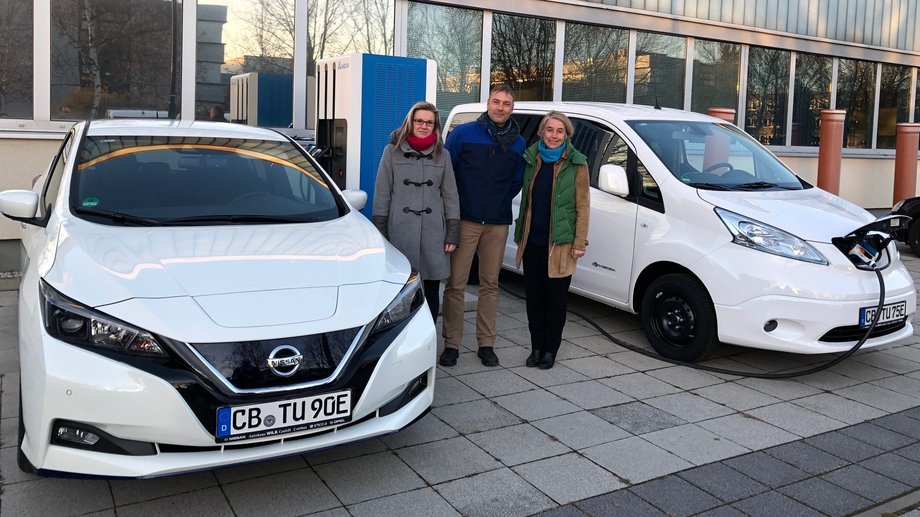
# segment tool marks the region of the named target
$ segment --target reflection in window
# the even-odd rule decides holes
[[[694,46],[694,55],[691,110],[696,112],[705,113],[710,107],[736,108],[738,104],[740,73],[740,45],[731,43],[705,40],[696,40]]]
[[[879,95],[878,130],[876,148],[895,148],[896,138],[896,123],[908,122],[910,93],[911,68],[903,66],[881,64],[881,83]]]
[[[637,36],[637,47],[635,67],[634,96],[633,102],[637,104],[654,105],[677,108],[683,108],[685,76],[686,39],[654,33],[639,32]]]
[[[790,59],[790,53],[786,50],[751,47],[749,53],[746,102],[745,131],[762,143],[768,145],[785,145],[786,133],[786,121]]]
[[[31,118],[33,113],[33,68],[32,64],[33,16],[33,2],[20,0],[0,0],[0,71],[0,118],[17,118],[24,119]]]
[[[500,14],[496,13],[493,17],[492,49],[491,62],[491,84],[506,83],[513,89],[515,100],[552,100],[555,33],[555,23],[549,20]]]
[[[839,64],[837,86],[836,109],[847,111],[844,126],[844,147],[855,148],[870,148],[872,143],[872,124],[874,113],[875,77],[876,65],[871,62],[855,60],[840,59]]]
[[[819,142],[819,125],[820,111],[830,107],[830,98],[832,71],[832,58],[810,54],[797,54],[796,59],[796,69],[793,100],[793,122],[791,130],[792,145],[801,146],[817,146]]]
[[[478,102],[480,97],[480,82],[482,26],[482,12],[415,2],[410,2],[408,7],[407,56],[434,59],[437,63],[437,99],[441,120],[445,121],[451,109],[461,103]]]
[[[570,23],[566,25],[564,55],[562,100],[573,100],[601,101],[622,103],[626,101],[626,80],[628,61],[628,30]]]
[[[177,57],[181,55],[181,2],[105,0],[51,0],[51,112],[54,119],[73,119],[129,116],[162,117],[177,114],[179,109],[180,65]]]

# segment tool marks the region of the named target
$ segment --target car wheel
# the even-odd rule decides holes
[[[685,274],[668,274],[655,279],[644,293],[641,306],[641,321],[648,340],[654,349],[664,357],[687,362],[693,362],[704,358],[718,346],[715,311],[707,290],[697,279]]]
[[[915,254],[920,255],[920,221],[911,221],[911,222],[908,228],[907,238],[907,242],[911,249]]]
[[[23,472],[31,474],[35,473],[35,469],[34,467],[22,451],[22,445],[25,434],[25,428],[22,413],[22,403],[21,386],[20,384],[19,405],[18,432],[17,451],[17,462],[19,469]]]

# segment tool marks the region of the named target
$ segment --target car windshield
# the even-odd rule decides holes
[[[630,121],[630,125],[674,176],[687,185],[701,189],[742,191],[759,190],[798,190],[810,187],[756,141],[732,125],[705,122],[663,121]]]
[[[345,207],[314,164],[292,142],[280,141],[193,137],[90,136],[83,144],[71,188],[71,208],[78,217],[105,224],[149,226],[317,222],[337,218],[344,213]]]

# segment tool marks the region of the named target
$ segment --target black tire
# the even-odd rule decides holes
[[[907,242],[914,254],[920,256],[920,221],[914,220],[909,225],[907,235]]]
[[[35,474],[35,468],[22,451],[22,445],[25,435],[25,429],[22,411],[22,403],[21,386],[20,384],[19,405],[18,432],[17,451],[17,463],[20,470],[25,473],[31,474]]]
[[[686,362],[694,362],[704,358],[718,347],[716,315],[711,299],[705,287],[694,277],[684,274],[666,274],[654,280],[643,295],[640,316],[645,333],[650,344],[661,356]]]

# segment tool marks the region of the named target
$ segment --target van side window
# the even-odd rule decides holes
[[[67,156],[70,151],[73,132],[71,131],[66,135],[52,164],[49,170],[47,179],[42,194],[39,205],[39,218],[45,218],[51,211],[58,194],[67,162],[66,163]]]
[[[634,200],[640,205],[664,213],[664,205],[660,189],[655,180],[635,153],[618,134],[613,133],[605,151],[602,164],[613,164],[624,168],[630,183],[630,194],[629,198]],[[597,189],[598,183],[598,173],[594,170],[591,177],[591,185]]]
[[[541,137],[538,133],[539,125],[543,117],[542,115],[520,114],[513,114],[512,116],[519,125],[519,133],[524,140],[525,144],[525,149],[536,142]]]

